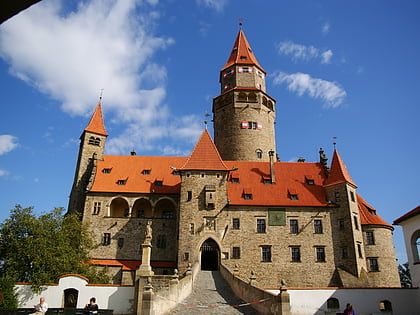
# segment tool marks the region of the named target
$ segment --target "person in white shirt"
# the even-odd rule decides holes
[[[35,312],[30,314],[31,315],[43,315],[47,312],[48,308],[48,304],[45,302],[45,298],[41,297],[40,299],[40,303],[34,306]]]

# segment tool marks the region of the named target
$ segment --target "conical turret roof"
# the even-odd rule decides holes
[[[342,183],[346,182],[351,184],[356,187],[358,186],[353,182],[353,181],[350,176],[345,165],[340,156],[337,150],[334,151],[334,152],[329,175],[324,184],[324,186],[328,186],[340,183]]]
[[[202,134],[186,163],[180,168],[183,170],[228,170],[228,168],[222,160],[218,151],[207,129],[205,129]]]
[[[253,52],[250,46],[242,29],[240,29],[235,42],[233,46],[232,51],[228,60],[224,67],[223,66],[222,71],[231,66],[235,64],[239,64],[254,65],[256,66],[265,73],[265,70],[261,67],[253,53]]]
[[[98,104],[92,116],[88,125],[85,129],[85,131],[86,131],[106,136],[108,136],[108,134],[105,129],[103,118],[101,103],[98,103]]]

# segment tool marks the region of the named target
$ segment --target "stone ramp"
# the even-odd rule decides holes
[[[209,314],[215,315],[224,314],[239,314],[252,315],[259,313],[250,306],[232,307],[228,305],[237,305],[245,303],[245,302],[235,296],[229,286],[218,271],[200,271],[197,275],[194,285],[192,294],[187,297],[184,301],[166,314],[198,315]],[[205,307],[192,306],[194,305],[200,305]]]

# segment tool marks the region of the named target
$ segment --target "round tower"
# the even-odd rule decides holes
[[[275,100],[266,93],[265,72],[256,59],[242,29],[240,29],[228,60],[220,72],[221,94],[213,99],[214,140],[217,148],[223,160],[254,161],[269,161],[269,151],[276,151],[274,121],[275,123]]]

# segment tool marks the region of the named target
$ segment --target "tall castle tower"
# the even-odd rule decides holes
[[[85,205],[85,196],[87,189],[95,168],[96,160],[102,160],[105,146],[105,141],[108,135],[105,129],[102,112],[102,108],[99,102],[96,108],[87,127],[85,129],[80,137],[80,143],[78,159],[76,167],[75,175],[71,192],[68,209],[68,213],[76,212],[82,213]]]
[[[221,94],[213,99],[214,142],[223,160],[254,161],[269,161],[269,151],[275,151],[275,131],[274,127],[275,115],[275,100],[266,93],[265,72],[256,59],[242,29],[240,29],[228,60],[220,72]]]

